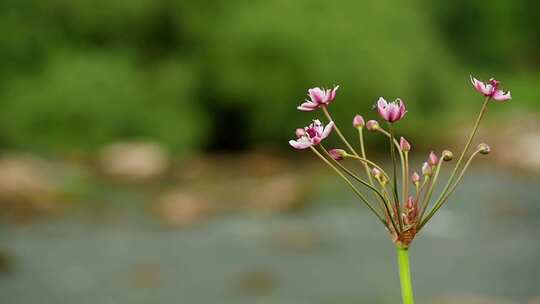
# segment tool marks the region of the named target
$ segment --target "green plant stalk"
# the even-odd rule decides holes
[[[335,123],[334,124],[334,128],[336,132],[340,138],[348,148],[354,156],[359,156],[352,146],[347,140],[342,133]],[[333,121],[333,120],[326,106],[323,106],[322,108],[323,112],[329,121]]]
[[[414,299],[413,290],[410,271],[410,266],[409,259],[408,248],[404,248],[397,246],[397,252],[399,271],[401,290],[403,304],[414,304]]]
[[[353,191],[361,200],[377,217],[383,224],[387,228],[387,224],[383,217],[378,213],[365,197],[351,182],[346,176],[318,151],[312,146],[311,149],[314,153],[337,173],[347,184]]]
[[[358,127],[359,139],[361,150],[361,157],[365,159],[366,159],[366,155],[364,143],[363,134],[363,127],[360,127],[359,129]],[[368,164],[364,162],[363,164],[365,169],[365,171],[371,185],[374,186],[373,180],[372,178]]]
[[[374,191],[378,195],[380,202],[383,207],[383,213],[386,208],[386,213],[390,216],[391,212],[388,206],[387,198],[374,186],[372,186],[357,176],[351,171],[339,163],[338,161],[334,160],[324,146],[320,143],[320,148],[326,155],[330,159],[332,159],[337,166],[355,180]],[[390,217],[391,223],[394,229],[397,231],[397,227],[392,217]],[[336,172],[341,175],[336,169],[335,167]],[[389,228],[386,224],[385,227]],[[315,150],[317,149],[311,148]]]
[[[339,161],[335,160],[332,157],[329,153],[327,149],[321,144],[320,145],[321,149],[329,159],[333,159],[333,162],[338,167],[352,178],[359,182],[363,185],[367,187],[376,193],[381,200],[384,200],[384,198],[380,191],[373,185],[369,184],[369,183],[358,176],[341,164]]]
[[[483,104],[474,126],[471,132],[464,148],[444,188],[441,193],[440,197],[444,197],[454,181],[454,179],[459,168],[472,143],[473,140],[479,128],[479,126],[487,110],[489,102],[491,97],[486,97]]]
[[[401,218],[400,202],[397,187],[397,164],[396,153],[394,145],[394,129],[392,124],[389,124],[390,134],[391,135],[389,139],[390,146],[391,150],[391,155],[393,167],[393,191],[398,220],[399,226],[400,226],[400,230],[403,230],[403,224]],[[404,165],[403,161],[403,157],[402,159],[402,170]],[[401,153],[400,151],[400,156],[402,157]]]
[[[432,196],[433,191],[436,185],[436,184],[441,168],[444,161],[441,159],[438,164],[434,173],[433,178],[428,186],[427,191],[424,197],[423,203],[421,205],[422,210],[421,208],[420,214],[418,218],[421,223],[424,214],[428,207]]]
[[[480,150],[476,150],[469,158],[462,170],[456,181],[453,185],[449,190],[443,197],[442,193],[438,200],[434,203],[434,206],[428,215],[427,215],[425,219],[423,219],[419,227],[418,226],[418,231],[420,231],[424,226],[442,206],[445,203],[456,188],[459,183],[462,179],[465,173],[475,156],[479,153],[480,153]]]

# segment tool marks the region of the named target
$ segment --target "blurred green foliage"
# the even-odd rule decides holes
[[[91,150],[105,143],[128,138],[153,138],[180,152],[203,148],[234,148],[265,142],[285,143],[296,127],[303,125],[314,116],[295,111],[309,86],[341,84],[339,96],[332,108],[338,121],[347,125],[355,112],[374,117],[371,106],[380,94],[389,99],[403,97],[410,110],[408,123],[402,125],[406,133],[424,133],[432,123],[444,126],[459,118],[464,105],[477,97],[468,86],[468,74],[473,73],[484,79],[496,74],[525,104],[534,105],[534,87],[539,81],[540,19],[532,1],[491,1],[489,5],[461,0],[452,2],[408,1],[236,0],[221,1],[199,0],[106,0],[2,0],[0,4],[0,141],[4,147],[50,151]]]

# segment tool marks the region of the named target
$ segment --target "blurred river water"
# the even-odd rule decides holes
[[[227,214],[190,227],[174,229],[165,226],[147,213],[147,196],[133,191],[121,190],[110,192],[110,202],[97,211],[83,208],[74,210],[65,215],[24,225],[2,224],[0,228],[0,250],[6,265],[0,276],[0,302],[9,304],[45,303],[195,303],[281,303],[285,304],[322,303],[397,303],[400,298],[394,248],[382,227],[334,176],[325,176],[321,182],[322,187],[310,201],[309,207],[297,211],[271,215]],[[540,303],[540,203],[537,193],[540,177],[477,166],[466,178],[456,194],[413,243],[411,250],[413,279],[419,303]]]

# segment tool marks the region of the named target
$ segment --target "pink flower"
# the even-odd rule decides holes
[[[382,177],[382,173],[378,168],[374,167],[371,171],[372,175],[376,178],[380,178]]]
[[[371,131],[375,131],[379,129],[379,123],[375,120],[369,120],[366,125],[366,128]]]
[[[439,163],[439,159],[437,155],[432,151],[431,151],[428,158],[428,161],[431,166],[435,166]]]
[[[346,157],[347,154],[345,150],[341,149],[332,149],[328,151],[328,152],[333,159],[336,160],[341,160]]]
[[[418,173],[416,172],[413,173],[411,178],[413,183],[415,184],[419,183],[421,179]]]
[[[417,211],[418,209],[417,202],[411,197],[410,196],[405,204],[405,213],[403,213],[403,218],[406,225],[408,225],[412,224],[415,220],[417,216]]]
[[[499,90],[500,81],[491,78],[488,83],[482,82],[471,76],[471,82],[475,89],[479,92],[485,96],[497,101],[506,101],[511,99],[510,91],[506,92],[500,89]]]
[[[289,143],[291,146],[297,149],[305,149],[317,145],[330,134],[334,126],[333,122],[328,123],[325,128],[319,120],[314,120],[309,126],[304,128],[304,133],[302,134],[297,128],[296,132],[297,138],[296,140],[290,140]]]
[[[336,98],[336,92],[340,86],[336,86],[332,89],[327,89],[316,87],[308,90],[308,95],[311,99],[306,99],[304,103],[297,107],[298,110],[305,111],[313,111],[324,105],[328,105]]]
[[[398,98],[393,102],[388,103],[384,98],[380,97],[377,102],[377,106],[378,112],[382,118],[391,123],[395,122],[399,120],[404,117],[407,112],[404,104],[402,100]]]
[[[410,151],[411,147],[408,141],[403,137],[401,137],[400,140],[400,148],[401,150],[406,152]]]
[[[425,176],[431,176],[432,172],[431,166],[426,162],[424,162],[422,168],[422,174]]]
[[[364,118],[360,115],[356,115],[353,120],[353,127],[357,128],[361,128],[364,127],[365,123],[365,122]]]

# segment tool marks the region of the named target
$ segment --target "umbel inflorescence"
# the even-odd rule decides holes
[[[407,111],[405,103],[399,98],[391,103],[380,97],[375,106],[381,118],[387,122],[386,129],[375,120],[365,121],[361,115],[356,115],[353,119],[352,126],[357,129],[359,137],[359,149],[355,149],[343,135],[338,127],[334,122],[328,109],[329,105],[335,100],[339,86],[329,89],[313,88],[308,90],[308,98],[297,109],[303,111],[322,110],[328,121],[325,127],[320,120],[313,120],[307,127],[296,129],[296,139],[288,142],[295,149],[310,149],[342,178],[358,197],[373,213],[385,227],[398,247],[407,248],[418,233],[441,207],[446,203],[463,177],[472,160],[479,154],[487,154],[491,151],[487,144],[479,144],[475,150],[470,153],[470,149],[479,126],[491,101],[507,101],[511,99],[510,92],[502,91],[499,80],[491,79],[486,83],[471,77],[471,82],[475,89],[484,96],[484,101],[474,126],[444,188],[435,198],[433,194],[443,163],[453,160],[453,152],[446,150],[438,154],[431,152],[419,171],[411,172],[409,165],[409,155],[411,148],[409,141],[402,137],[396,139],[395,124],[406,116]],[[388,174],[381,166],[367,157],[364,142],[364,129],[382,134],[388,139],[392,164],[392,174]],[[334,130],[345,146],[345,149],[335,149],[327,150],[321,142]],[[362,177],[343,165],[340,161],[346,158],[357,160],[364,173]],[[362,192],[357,185],[362,185]],[[366,195],[366,190],[373,195]],[[401,177],[398,182],[399,173]]]

